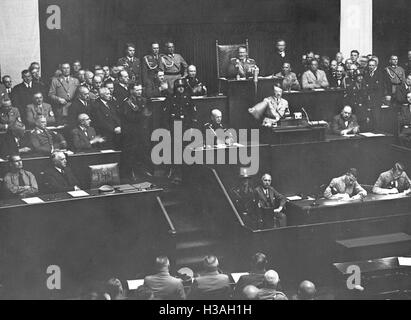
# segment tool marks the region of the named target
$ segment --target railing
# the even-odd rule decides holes
[[[231,208],[234,213],[237,220],[240,224],[242,227],[246,227],[244,222],[238,212],[228,193],[227,193],[226,189],[221,180],[218,174],[215,169],[211,169],[216,180],[218,184],[224,195],[224,196]]]
[[[176,230],[162,202],[162,201],[158,195],[156,198],[156,199],[165,218],[167,222],[169,227],[169,231],[168,232],[173,235],[176,234]]]

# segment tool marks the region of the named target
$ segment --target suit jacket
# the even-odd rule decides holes
[[[116,98],[120,105],[123,102],[128,98],[129,94],[128,90],[121,85],[116,83],[114,86],[114,92],[113,94],[115,98]]]
[[[144,281],[144,285],[151,289],[153,292],[155,299],[162,300],[185,300],[185,294],[183,285],[182,280],[171,276],[168,271],[163,271],[156,274],[145,277]]]
[[[407,87],[405,83],[402,83],[401,85],[397,87],[395,95],[395,99],[398,104],[403,104],[407,103],[407,94],[411,92],[411,86],[409,86]]]
[[[329,83],[325,72],[321,70],[317,70],[317,77],[315,77],[314,73],[310,70],[308,70],[303,73],[302,78],[302,88],[305,89],[325,88],[329,88]]]
[[[64,168],[65,173],[64,175],[58,171],[55,167],[47,169],[44,173],[44,179],[43,181],[44,185],[44,189],[46,193],[58,193],[63,192],[74,191],[74,186],[79,186],[79,183],[69,167]]]
[[[28,124],[29,128],[33,128],[35,127],[35,123],[37,119],[40,115],[45,116],[47,120],[47,125],[51,126],[55,124],[55,120],[54,113],[53,113],[51,105],[43,102],[42,109],[43,110],[39,110],[39,107],[34,105],[35,104],[29,104],[26,108],[26,123]]]
[[[260,288],[263,286],[265,278],[264,276],[265,272],[259,273],[255,273],[251,272],[247,275],[245,275],[241,276],[235,286],[233,298],[236,299],[243,299],[243,290],[246,286],[251,285],[256,286],[254,287]]]
[[[8,156],[13,155],[18,155],[19,153],[19,149],[25,147],[31,147],[31,145],[29,139],[29,134],[25,134],[22,138],[17,141],[11,131],[10,130],[5,133],[0,135],[0,158],[6,159]]]
[[[214,271],[212,272],[207,272],[194,279],[188,298],[192,300],[225,300],[229,299],[231,292],[231,288],[229,278],[227,275],[219,273],[219,271]]]
[[[79,85],[79,80],[75,78],[70,76],[68,83],[65,81],[64,77],[54,78],[52,79],[49,92],[49,96],[51,100],[56,107],[63,107],[63,115],[67,115],[69,106],[71,105],[71,101],[75,98],[76,92]],[[68,103],[63,105],[58,102],[59,98],[64,98]]]
[[[30,141],[34,151],[40,154],[45,155],[50,155],[53,148],[54,149],[63,149],[67,147],[67,143],[62,135],[56,132],[47,129],[43,130],[37,128],[30,131]]]
[[[72,103],[68,111],[68,122],[69,126],[73,128],[77,125],[78,121],[78,115],[83,113],[88,114],[90,117],[91,115],[92,108],[92,104],[89,100],[86,107],[79,99],[75,99]]]
[[[346,77],[342,77],[344,78],[340,79],[340,83],[338,83],[338,79],[335,77],[331,77],[329,80],[329,84],[331,88],[339,88],[346,89],[347,87],[346,81]]]
[[[280,52],[276,52],[271,56],[270,57],[270,62],[269,62],[267,70],[264,71],[264,75],[274,75],[277,73],[281,72],[283,64],[283,63],[288,62],[290,63],[292,67],[294,67],[294,63],[293,58],[286,50],[284,58],[278,53]]]
[[[15,172],[8,172],[4,178],[5,187],[7,191],[8,191],[10,195],[19,197],[23,198],[28,196],[35,195],[38,191],[38,185],[35,177],[30,171],[20,170],[24,185],[20,185],[19,176],[19,172],[15,173]],[[23,188],[25,186],[30,186],[30,189],[27,190]]]
[[[264,191],[262,186],[257,186],[255,189],[255,195],[256,199],[261,207],[265,209],[272,208],[276,208],[280,206],[284,206],[287,200],[286,198],[272,187],[270,185],[268,188],[269,193],[269,197],[267,197]]]
[[[109,103],[107,103],[107,106],[103,103],[101,99],[97,99],[94,103],[92,109],[92,114],[94,126],[98,134],[108,137],[113,137],[115,133],[114,134],[114,129],[120,126],[120,120],[118,116],[116,111],[111,108]]]
[[[26,106],[32,103],[33,99],[33,95],[37,92],[41,92],[41,88],[39,84],[33,81],[32,84],[31,88],[27,88],[27,87],[24,82],[23,82],[19,84],[14,87],[13,88],[11,92],[11,99],[14,107],[17,107],[19,110],[21,115],[24,116],[26,115]]]
[[[347,120],[348,124],[346,125],[344,120],[341,115],[342,114],[339,114],[334,117],[331,125],[331,129],[334,134],[340,135],[342,130],[349,129],[356,127],[359,127],[358,123],[357,118],[355,115],[351,115],[351,117]]]
[[[370,105],[370,107],[377,107],[381,106],[383,97],[391,94],[391,84],[387,76],[381,71],[377,68],[372,76],[369,72],[365,72],[363,82],[367,93],[367,97]]]
[[[90,143],[90,141],[96,137],[96,133],[94,129],[95,128],[90,127],[86,128],[87,134],[86,136],[85,132],[79,127],[76,127],[71,131],[73,147],[76,152],[81,151],[85,151],[93,149],[93,147]]]

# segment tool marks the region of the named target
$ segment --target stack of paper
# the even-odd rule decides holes
[[[31,198],[25,198],[21,200],[25,202],[25,203],[30,204],[43,203],[44,201],[38,197],[33,197]]]
[[[398,262],[400,266],[411,266],[411,257],[398,257]]]
[[[67,193],[73,197],[79,197],[88,196],[90,195],[86,192],[82,190],[78,190],[76,191],[72,191]]]

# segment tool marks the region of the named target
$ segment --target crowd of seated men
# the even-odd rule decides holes
[[[252,229],[257,230],[278,228],[287,226],[287,218],[285,209],[288,199],[283,195],[271,186],[272,182],[272,177],[267,173],[263,174],[260,182],[254,185],[252,181],[252,177],[248,175],[246,168],[241,168],[238,185],[230,188],[230,195],[245,224]],[[360,200],[365,198],[368,193],[362,185],[358,182],[359,174],[357,168],[349,168],[343,175],[332,179],[320,195],[326,199],[341,201]],[[370,192],[381,195],[396,194],[408,195],[411,194],[411,180],[405,170],[404,164],[397,162],[392,168],[384,172],[379,175]]]
[[[144,277],[144,283],[135,290],[127,292],[119,279],[111,278],[106,282],[83,289],[82,299],[121,300],[127,299],[134,300],[228,300],[232,299],[239,300],[315,300],[318,294],[314,283],[307,280],[301,282],[297,289],[292,294],[287,295],[282,288],[278,273],[274,270],[268,268],[269,264],[266,255],[260,252],[253,255],[251,261],[251,270],[239,278],[237,283],[227,274],[222,271],[217,257],[213,255],[204,256],[202,269],[195,273],[191,269],[186,267],[179,269],[175,275],[171,275],[169,259],[165,256],[156,257],[153,273]]]

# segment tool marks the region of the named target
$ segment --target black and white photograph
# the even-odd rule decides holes
[[[411,2],[407,0],[0,0],[0,300],[158,300],[149,318],[205,318],[216,316],[257,318],[258,300],[411,300]],[[202,304],[196,300],[213,300]]]

